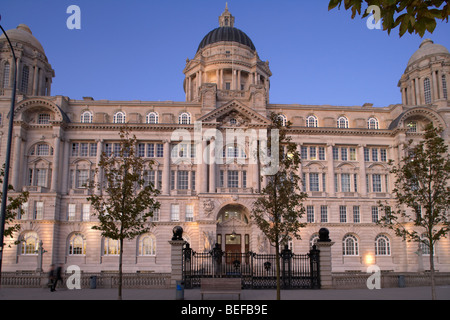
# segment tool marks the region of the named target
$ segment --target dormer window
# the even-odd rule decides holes
[[[117,124],[124,123],[126,122],[126,116],[124,112],[119,112],[115,113],[115,114],[113,118],[113,122]]]

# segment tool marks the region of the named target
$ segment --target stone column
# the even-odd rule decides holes
[[[215,140],[213,137],[210,142],[210,146],[209,153],[210,151],[209,166],[209,192],[212,193],[216,193],[216,169],[215,148]]]
[[[332,260],[331,247],[335,244],[329,238],[329,232],[327,228],[323,228],[319,230],[319,239],[316,244],[316,248],[320,251],[319,255],[320,267],[320,273],[321,289],[333,289],[332,274]]]
[[[61,142],[59,134],[55,134],[54,137],[54,149],[53,164],[52,173],[51,188],[51,192],[57,192],[58,190],[59,167],[60,157],[60,142]]]
[[[358,160],[360,168],[359,173],[359,181],[361,193],[363,196],[367,196],[367,192],[366,175],[365,165],[364,152],[365,145],[359,145],[358,148]]]
[[[20,170],[21,166],[20,167],[21,151],[21,147],[22,139],[19,133],[14,138],[14,163],[13,167],[12,184],[16,191],[19,191],[20,184],[19,183]]]
[[[328,179],[328,195],[334,198],[336,194],[334,178],[334,170],[333,149],[334,144],[328,144],[327,147],[327,163],[328,171],[327,169]]]
[[[170,191],[170,159],[171,155],[170,150],[170,144],[168,140],[164,140],[164,164],[162,176],[162,195],[169,195]]]
[[[183,277],[183,246],[185,242],[182,238],[183,229],[179,225],[173,229],[173,235],[172,240],[168,242],[171,246],[171,273],[170,288],[176,288],[176,281],[182,281]]]

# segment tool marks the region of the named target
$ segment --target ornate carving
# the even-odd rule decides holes
[[[211,214],[215,207],[214,202],[210,199],[208,199],[203,201],[203,208],[207,216],[209,216]]]

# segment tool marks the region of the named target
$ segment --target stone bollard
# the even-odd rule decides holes
[[[333,289],[332,276],[332,262],[331,247],[335,244],[329,238],[329,231],[325,228],[321,228],[319,231],[319,239],[316,244],[317,249],[321,252],[319,253],[320,265],[320,273],[321,289]]]
[[[185,242],[182,238],[183,229],[179,225],[173,229],[173,236],[171,241],[169,241],[171,248],[171,277],[170,288],[177,288],[177,281],[180,282],[183,280],[183,260],[182,262],[183,256],[183,246]]]

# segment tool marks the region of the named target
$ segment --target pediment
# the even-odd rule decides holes
[[[234,100],[218,108],[199,118],[198,121],[201,121],[203,123],[214,123],[218,124],[222,126],[233,127],[245,127],[255,125],[269,125],[269,120],[254,110],[244,105],[240,102]]]

